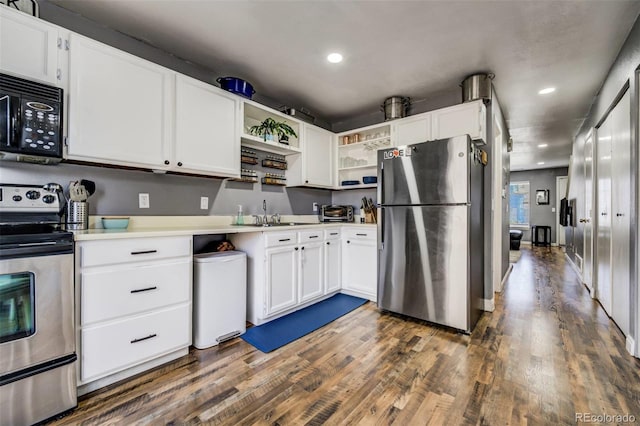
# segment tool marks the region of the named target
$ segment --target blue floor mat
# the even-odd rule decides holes
[[[267,353],[279,348],[327,324],[364,304],[368,300],[339,293],[330,298],[262,325],[249,328],[241,338],[261,351]]]

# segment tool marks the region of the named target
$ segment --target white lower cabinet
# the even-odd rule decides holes
[[[300,277],[299,284],[300,295],[299,302],[303,303],[318,298],[324,294],[324,280],[323,245],[321,241],[310,243],[302,243],[299,252]]]
[[[298,262],[297,247],[290,246],[267,249],[265,252],[266,262],[266,305],[265,314],[268,316],[293,307],[297,304],[297,264]]]
[[[324,255],[324,286],[326,294],[336,292],[341,289],[342,276],[342,253],[340,237],[341,233],[339,228],[325,230]]]
[[[81,312],[76,316],[79,360],[79,385],[92,389],[104,386],[144,370],[144,366],[153,367],[158,360],[165,362],[186,354],[191,342],[192,259],[191,236],[179,237],[137,238],[100,241],[79,241],[76,246],[76,302]]]
[[[377,301],[377,250],[376,231],[353,228],[348,228],[343,231],[342,244],[342,292],[356,296],[362,297],[373,301]]]

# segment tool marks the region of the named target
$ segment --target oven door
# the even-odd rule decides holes
[[[73,254],[58,254],[54,255],[17,258],[0,260],[0,376],[61,357],[75,352],[74,320],[74,299]]]

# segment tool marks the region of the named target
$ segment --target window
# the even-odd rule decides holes
[[[530,212],[529,182],[510,182],[510,196],[509,200],[510,210],[510,225],[517,227],[528,227],[529,225]]]

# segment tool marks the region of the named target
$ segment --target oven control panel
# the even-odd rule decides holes
[[[42,186],[34,186],[14,184],[0,184],[0,212],[14,212],[18,213],[23,212],[35,213],[39,212],[44,213],[57,213],[61,207],[60,195],[55,191],[51,190],[47,190]]]

